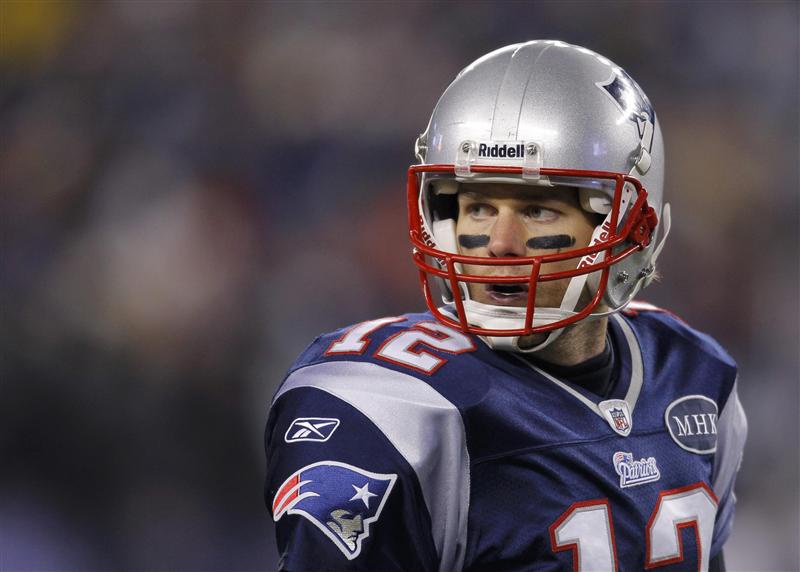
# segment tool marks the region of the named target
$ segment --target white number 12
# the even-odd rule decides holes
[[[708,571],[710,550],[718,502],[714,494],[705,483],[700,482],[686,487],[661,492],[656,506],[648,522],[645,539],[646,551],[646,570],[684,561],[681,528],[694,527],[698,550],[699,571]],[[573,550],[573,568],[576,572],[617,570],[618,566],[611,508],[607,499],[574,503],[550,528],[551,545],[555,552]]]

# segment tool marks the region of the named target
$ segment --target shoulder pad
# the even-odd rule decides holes
[[[300,357],[290,369],[289,373],[318,363],[339,361],[371,363],[400,372],[425,377],[433,376],[441,368],[461,354],[475,352],[478,348],[478,342],[474,337],[442,324],[428,314],[409,314],[404,316],[382,318],[362,322],[319,337]]]
[[[641,301],[633,301],[628,304],[622,312],[626,316],[634,318],[643,313],[654,312],[666,314],[685,324],[687,323],[685,320],[676,314],[670,311],[647,302]]]
[[[645,302],[632,302],[623,312],[627,318],[632,318],[633,323],[641,322],[642,327],[647,327],[648,323],[652,325],[658,324],[658,329],[662,331],[666,330],[671,335],[678,335],[703,352],[732,368],[736,370],[736,363],[724,348],[710,335],[695,329],[680,317],[669,311]]]

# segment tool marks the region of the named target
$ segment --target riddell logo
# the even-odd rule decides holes
[[[602,223],[601,232],[592,242],[589,246],[593,246],[608,239],[611,227],[610,222],[607,220]],[[586,255],[577,268],[584,268],[595,263],[602,251]]]
[[[497,144],[491,145],[484,143],[480,143],[478,147],[478,157],[485,158],[522,158],[524,155],[524,146],[522,143],[516,144]]]
[[[424,221],[420,215],[420,223],[421,237],[423,242],[428,246],[432,248],[436,248],[436,244],[432,237],[426,229]]]

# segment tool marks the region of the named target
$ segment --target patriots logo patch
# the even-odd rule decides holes
[[[349,561],[360,555],[363,540],[369,536],[370,525],[377,521],[397,478],[396,474],[373,473],[351,465],[335,461],[322,461],[302,467],[283,482],[274,498],[272,505],[273,519],[277,522],[286,514],[300,515],[308,520],[320,530],[338,547]]]

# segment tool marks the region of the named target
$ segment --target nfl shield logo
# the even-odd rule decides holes
[[[622,409],[616,408],[610,409],[610,414],[614,422],[615,428],[619,431],[625,432],[629,430],[630,426],[624,413]]]
[[[628,436],[632,428],[632,419],[630,409],[626,401],[618,399],[612,399],[603,401],[598,404],[598,408],[610,427],[618,434],[622,436]]]

